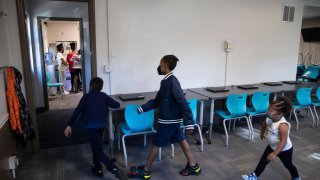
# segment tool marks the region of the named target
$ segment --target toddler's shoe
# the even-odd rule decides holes
[[[258,180],[258,177],[253,173],[252,173],[248,175],[242,175],[242,178],[245,180]]]

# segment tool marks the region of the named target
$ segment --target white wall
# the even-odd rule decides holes
[[[23,74],[22,62],[21,53],[19,33],[18,22],[17,18],[16,1],[14,0],[0,0],[0,11],[6,12],[7,16],[0,17],[0,66],[14,66]],[[12,132],[9,127],[9,122],[3,125],[5,126],[0,127],[0,175],[1,179],[9,179],[13,177],[7,167],[4,166],[7,161],[7,158],[16,152],[17,148],[16,139],[13,137]],[[2,119],[5,112],[3,106],[6,106],[6,104],[1,104],[0,117]],[[1,90],[5,87],[3,83],[1,83],[0,86],[2,98],[5,92]],[[21,85],[23,93],[25,94],[24,78]]]
[[[56,43],[56,41],[76,41],[77,43],[77,50],[81,48],[80,37],[79,23],[73,22],[63,22],[53,21],[49,21],[46,26],[47,32],[48,43],[52,43]],[[48,46],[50,44],[47,44],[47,45]]]
[[[18,24],[17,18],[16,5],[15,0],[0,0],[0,11],[4,11],[8,15],[6,16],[2,16],[0,19],[0,47],[1,45],[0,52],[1,56],[0,57],[0,66],[13,66],[18,69],[21,73],[23,76],[23,70],[21,54],[20,40]],[[25,90],[24,79],[21,84],[21,87],[24,94],[25,94]]]
[[[158,90],[161,78],[157,74],[156,69],[162,56],[168,54],[175,54],[180,60],[175,72],[183,88],[224,85],[226,54],[223,49],[223,40],[232,40],[234,44],[234,50],[229,54],[227,74],[227,85],[270,81],[295,80],[296,66],[298,59],[301,23],[303,10],[303,5],[307,3],[320,6],[320,3],[308,1],[270,0],[266,1],[262,0],[203,0],[199,1],[193,0],[164,0],[160,1],[144,0],[124,0],[120,1],[114,0],[108,0],[108,13],[106,13],[106,0],[96,0],[96,15],[97,43],[98,75],[108,82],[109,75],[101,71],[103,63],[108,62],[107,41],[107,27],[109,27],[109,43],[110,55],[109,60],[112,67],[111,78],[111,94]],[[281,21],[283,4],[296,7],[294,23],[285,23]],[[109,92],[106,86],[103,91]]]
[[[312,55],[311,56],[310,60],[311,64],[320,64],[320,42],[304,42],[301,34],[300,41],[300,47],[299,52],[302,53],[304,59],[308,59],[308,56],[305,56],[309,53],[308,52]],[[315,18],[311,19],[306,19],[302,21],[302,28],[309,28],[316,27],[320,27],[320,18]],[[302,63],[302,58],[303,57],[299,56],[299,63]],[[305,65],[307,65],[306,63]]]

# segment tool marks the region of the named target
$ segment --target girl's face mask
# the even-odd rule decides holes
[[[275,110],[271,108],[268,108],[267,115],[267,117],[273,121],[274,122],[280,119],[281,118],[281,114],[279,113]]]

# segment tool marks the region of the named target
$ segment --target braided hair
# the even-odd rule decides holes
[[[280,113],[283,113],[284,115],[288,114],[291,110],[292,108],[292,104],[291,100],[286,97],[282,96],[280,97],[279,97],[274,101],[270,103],[270,106],[274,109]]]

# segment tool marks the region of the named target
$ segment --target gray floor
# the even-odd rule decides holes
[[[233,179],[237,180],[241,179],[241,174],[248,173],[254,170],[266,145],[267,144],[259,139],[259,123],[254,123],[255,129],[255,139],[251,142],[247,141],[247,131],[241,122],[234,132],[230,132],[228,147],[224,146],[224,134],[219,130],[213,134],[213,143],[209,145],[205,142],[204,152],[200,152],[192,137],[188,138],[194,157],[199,162],[202,169],[202,175],[195,177],[181,177],[178,172],[186,165],[186,160],[178,144],[175,145],[175,159],[170,158],[171,151],[169,147],[164,149],[161,161],[156,161],[152,169],[152,179]],[[90,166],[92,159],[91,151],[89,143],[80,145],[61,147],[41,150],[36,152],[25,153],[17,172],[17,179],[80,179],[97,179],[90,173]],[[292,125],[292,130],[290,135],[294,146],[294,154],[293,161],[303,179],[314,180],[320,180],[320,127],[311,128],[311,122],[310,117],[301,119],[299,132],[294,130],[296,125],[295,121],[290,121]],[[146,147],[143,146],[143,137],[139,138],[128,139],[127,149],[129,166],[134,165],[138,165],[144,163],[150,149],[150,144]],[[290,175],[278,158],[275,161],[269,164],[260,178],[263,179],[274,179],[278,180],[285,179],[290,179]],[[123,164],[123,156],[121,152],[115,150],[118,163]],[[105,176],[101,179],[115,179],[114,176],[105,170]],[[105,146],[106,153],[109,146]]]
[[[66,95],[63,96],[63,100],[62,98],[60,94],[59,94],[52,96],[51,95],[48,97],[49,103],[49,109],[52,110],[67,109],[76,108],[80,100],[83,95],[83,91],[79,91],[77,94],[70,92],[70,94]]]

